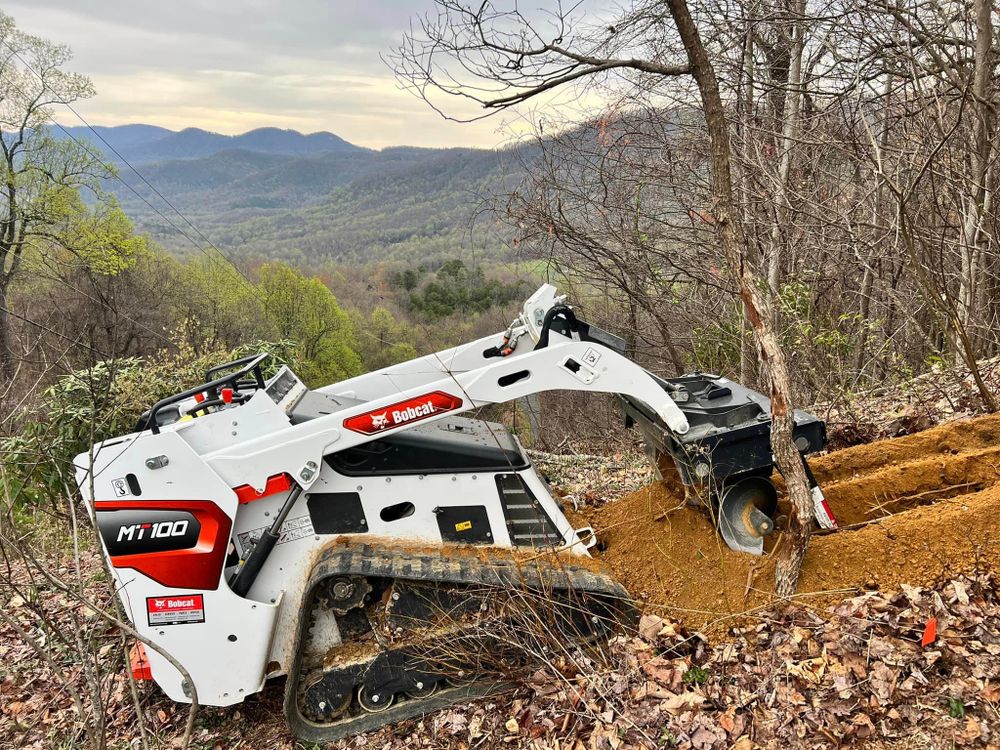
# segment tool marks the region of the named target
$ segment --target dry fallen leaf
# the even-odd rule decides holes
[[[996,703],[1000,702],[1000,682],[995,682],[991,683],[987,683],[980,692],[982,699],[990,703]]]
[[[670,694],[670,696],[662,699],[661,705],[672,714],[677,714],[683,711],[701,707],[705,701],[705,697],[699,693],[693,692],[685,692],[678,694]]]
[[[650,615],[646,614],[641,617],[638,628],[640,636],[646,640],[650,640],[654,639],[664,626],[664,619],[654,615]]]
[[[981,737],[982,732],[981,728],[977,720],[971,716],[967,716],[964,730],[959,734],[958,739],[964,744],[974,742]]]
[[[829,661],[824,647],[822,655],[815,658],[797,662],[790,661],[786,662],[786,670],[788,674],[802,679],[809,683],[820,684],[826,672]]]
[[[734,715],[735,709],[730,709],[719,717],[719,726],[723,728],[727,733],[731,734],[735,728],[735,720]]]

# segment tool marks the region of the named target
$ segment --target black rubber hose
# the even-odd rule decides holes
[[[249,555],[230,580],[230,587],[233,592],[242,597],[246,596],[281,535],[281,528],[289,512],[302,491],[301,485],[295,483],[285,502],[282,506],[271,526],[263,532],[261,536],[252,549]]]
[[[543,320],[538,341],[533,350],[538,350],[546,347],[549,342],[549,332],[552,324],[558,315],[562,317],[570,324],[570,330],[575,332],[577,328],[577,319],[574,312],[569,306],[563,305],[556,305],[548,310]]]

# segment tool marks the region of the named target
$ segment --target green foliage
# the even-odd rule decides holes
[[[67,256],[75,259],[91,272],[104,276],[115,276],[135,266],[138,261],[150,252],[148,237],[136,234],[131,221],[113,198],[104,199],[92,207],[85,204],[78,190],[64,186],[56,186],[48,190],[43,198],[51,226],[48,234],[32,243],[34,254],[41,260],[54,256]]]
[[[799,278],[790,280],[781,286],[777,302],[783,319],[788,322],[781,336],[786,344],[794,349],[824,349],[833,354],[843,354],[849,350],[851,341],[845,328],[852,331],[862,322],[859,315],[844,315],[832,320],[825,316],[818,314],[814,307],[815,283],[806,278]]]
[[[681,676],[685,685],[702,685],[708,680],[709,672],[707,669],[697,666],[693,666]]]
[[[268,337],[264,332],[264,315],[255,289],[233,265],[218,255],[199,256],[182,263],[175,262],[173,272],[180,291],[172,301],[174,306],[173,317],[181,321],[186,343],[199,353],[207,349],[228,348],[254,337]]]
[[[177,332],[185,342],[199,353],[207,349],[232,348],[248,341],[262,339],[294,342],[299,375],[310,385],[319,386],[356,375],[363,371],[362,356],[355,329],[365,323],[361,320],[353,321],[323,281],[280,262],[265,264],[256,271],[256,279],[244,277],[233,265],[221,257],[212,256],[206,258],[198,257],[177,265],[175,272],[180,279],[182,293],[177,301],[177,317],[182,322]]]
[[[72,57],[68,47],[25,33],[18,29],[10,16],[0,11],[0,45],[5,49],[4,73],[0,78],[0,137],[4,144],[4,158],[0,159],[0,180],[5,186],[0,202],[0,212],[6,225],[17,228],[0,236],[0,248],[5,262],[0,265],[0,281],[4,281],[3,290],[20,268],[18,259],[27,247],[49,245],[71,213],[80,188],[98,191],[101,178],[109,176],[109,169],[87,149],[72,141],[54,138],[48,122],[52,114],[51,105],[56,102],[67,104],[93,96],[94,90],[88,78],[63,69]],[[31,61],[33,70],[25,70],[23,60]],[[35,74],[34,69],[45,70],[45,76]]]
[[[132,432],[142,413],[158,400],[204,381],[205,370],[213,366],[258,351],[269,351],[273,354],[272,368],[283,362],[295,366],[293,345],[288,342],[252,344],[229,351],[214,351],[199,355],[183,345],[174,353],[147,359],[134,357],[99,362],[92,367],[63,376],[39,395],[37,408],[24,421],[24,427],[18,434],[0,441],[0,496],[15,501],[15,505],[37,505],[49,502],[63,494],[74,475],[73,458],[96,442]]]
[[[692,339],[693,357],[696,368],[704,371],[716,373],[732,373],[738,370],[741,356],[741,338],[743,334],[742,319],[742,308],[738,303],[734,302],[725,306],[722,313],[717,320],[708,321],[704,325],[694,328]]]
[[[258,272],[258,286],[265,315],[279,338],[297,341],[300,364],[299,374],[305,382],[315,386],[324,385],[362,373],[362,362],[357,350],[356,337],[348,315],[339,305],[334,295],[321,280],[304,276],[301,271],[280,263],[270,263],[261,267]]]
[[[376,307],[369,316],[355,314],[355,326],[358,331],[358,349],[366,371],[376,370],[417,357],[418,353],[416,346],[418,333],[411,325],[396,320],[389,311],[382,307]]]
[[[528,287],[522,280],[511,284],[487,278],[480,267],[470,271],[461,260],[452,259],[445,262],[437,272],[433,280],[425,284],[422,289],[411,293],[409,299],[410,310],[431,321],[450,316],[456,312],[469,313],[480,313],[494,306],[501,306],[524,297]]]
[[[390,274],[389,279],[391,284],[408,292],[412,292],[416,289],[427,269],[422,266],[416,269],[410,268],[400,271],[396,271]]]
[[[795,368],[799,384],[809,387],[822,387],[842,374],[848,378],[855,368],[853,360],[860,347],[866,347],[869,340],[875,340],[882,321],[865,319],[858,313],[837,313],[824,308],[817,303],[816,280],[812,275],[805,274],[797,278],[791,278],[781,287],[776,303],[779,321],[779,337]],[[733,373],[739,369],[743,337],[752,335],[742,324],[743,314],[742,306],[735,301],[725,307],[719,317],[695,328],[692,343],[695,367],[712,372]]]
[[[134,266],[139,258],[149,252],[148,239],[143,235],[135,235],[133,224],[116,203],[112,201],[110,205],[99,206],[95,211],[82,217],[76,229],[81,237],[77,253],[91,270],[103,275],[116,275]]]
[[[949,709],[949,716],[954,719],[961,719],[965,718],[966,710],[966,706],[961,698],[950,697],[946,699]]]

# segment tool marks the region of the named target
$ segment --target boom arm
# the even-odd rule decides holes
[[[680,436],[688,431],[688,420],[665,390],[644,369],[598,341],[579,341],[554,329],[543,331],[541,323],[558,301],[551,286],[545,285],[525,304],[525,311],[506,332],[323,388],[321,392],[351,396],[365,402],[313,420],[233,446],[226,446],[204,457],[224,478],[249,483],[262,489],[267,477],[299,467],[317,466],[324,455],[381,438],[385,434],[490,404],[501,403],[546,391],[565,390],[621,394],[643,403],[661,418],[669,429]],[[505,357],[494,352],[503,340],[511,346]],[[548,341],[542,349],[531,346],[546,332]],[[306,490],[312,480],[295,471]]]
[[[371,403],[386,397],[399,398],[401,392],[430,387],[444,376],[454,380],[457,376],[474,371],[497,372],[489,368],[497,363],[498,355],[505,362],[519,362],[522,368],[528,364],[523,358],[532,354],[543,335],[543,324],[552,309],[561,305],[563,298],[556,296],[556,287],[546,283],[526,301],[521,313],[508,329],[459,346],[443,350],[317,389],[321,393],[346,396]],[[596,375],[585,382],[583,378],[563,387],[570,390],[588,390],[629,395],[625,390],[615,390],[610,379],[642,390],[645,396],[635,396],[661,416],[670,429],[681,435],[688,431],[687,419],[645,370],[598,341],[588,344],[600,358],[610,355],[601,366],[602,373],[612,372],[612,377],[604,374],[600,388],[576,387],[580,383],[591,386],[598,381]],[[547,330],[545,349],[574,342],[573,338],[554,330]],[[543,387],[521,393],[505,390],[503,398],[491,398],[484,392],[481,404],[516,399],[548,388]],[[506,355],[499,354],[505,345],[510,347]]]

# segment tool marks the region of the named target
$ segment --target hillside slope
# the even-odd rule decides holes
[[[525,152],[460,149],[388,148],[378,151],[357,147],[328,132],[308,135],[266,127],[237,136],[226,136],[194,128],[174,132],[146,124],[94,128],[154,186],[153,190],[126,165],[118,162],[122,181],[109,180],[106,185],[140,229],[171,250],[190,249],[183,232],[191,233],[157,192],[232,255],[311,262],[333,261],[364,262],[393,259],[425,261],[477,253],[496,255],[499,246],[474,219],[483,201],[511,186],[518,177]],[[87,128],[68,128],[73,136],[107,152],[103,144]]]
[[[311,206],[253,217],[235,224],[214,224],[213,231],[228,246],[244,252],[292,259],[329,260],[356,262],[395,258],[427,260],[462,255],[472,251],[495,255],[500,250],[490,237],[485,223],[475,221],[482,203],[511,183],[516,174],[502,152],[455,149],[444,151],[389,150],[375,168],[335,188],[327,197]]]

